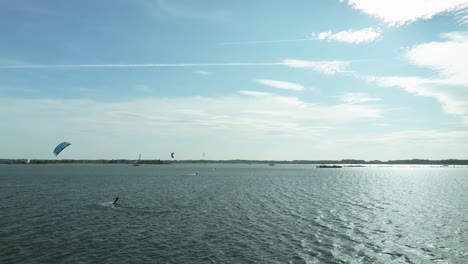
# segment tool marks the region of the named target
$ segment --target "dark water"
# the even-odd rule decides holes
[[[0,165],[0,263],[468,263],[468,168],[364,168],[318,169],[313,166],[277,165],[273,167],[265,165],[196,165],[145,165],[138,167],[127,165]],[[110,204],[117,195],[121,198],[114,209]]]

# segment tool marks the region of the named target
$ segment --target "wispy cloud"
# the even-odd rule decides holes
[[[206,75],[204,76],[209,75],[211,74],[211,72],[203,70],[197,70],[193,71],[193,72],[200,75]]]
[[[382,30],[369,27],[364,29],[358,30],[350,30],[335,32],[329,31],[317,33],[312,33],[312,39],[323,40],[348,43],[356,44],[373,42],[381,38]]]
[[[378,28],[369,27],[364,29],[358,30],[348,30],[336,32],[329,31],[317,33],[312,33],[310,37],[304,38],[287,39],[265,40],[244,41],[232,42],[224,42],[220,44],[224,45],[249,44],[256,44],[279,43],[297,42],[310,41],[320,41],[325,40],[339,42],[354,44],[367,43],[375,41],[381,38],[382,30]]]
[[[346,139],[352,144],[359,145],[373,146],[372,151],[382,157],[392,157],[392,159],[411,159],[415,158],[434,159],[443,159],[454,158],[462,159],[466,158],[466,149],[468,149],[468,131],[457,131],[449,130],[445,131],[437,130],[406,130],[400,131],[381,133],[377,134],[373,133]]]
[[[353,104],[365,103],[370,102],[376,102],[381,100],[380,98],[372,97],[371,97],[366,93],[346,93],[341,96],[341,100],[346,103]]]
[[[419,96],[432,97],[439,101],[444,111],[450,114],[460,115],[467,125],[468,111],[468,77],[465,72],[468,67],[468,33],[455,32],[441,35],[447,40],[446,41],[426,43],[414,46],[408,49],[405,56],[409,62],[417,66],[429,68],[437,73],[434,77],[430,78],[417,76],[370,76],[364,78],[367,80],[388,87],[398,87],[409,93]]]
[[[377,1],[373,0],[340,0],[340,2],[345,2],[353,8],[362,12],[379,18],[387,24],[391,26],[399,26],[420,20],[426,20],[431,18],[436,15],[451,12],[455,15],[461,16],[462,18],[468,15],[468,0],[413,0],[409,1],[405,0],[381,0]]]
[[[271,140],[288,139],[290,145],[294,140],[298,146],[304,146],[303,139],[313,143],[320,138],[328,135],[327,131],[333,130],[336,125],[378,120],[381,115],[381,109],[377,107],[341,104],[335,105],[322,105],[305,102],[296,97],[289,97],[272,94],[262,94],[245,91],[240,94],[221,97],[198,97],[162,98],[141,99],[117,102],[100,102],[88,100],[60,100],[38,99],[0,98],[0,107],[10,111],[0,111],[0,116],[6,128],[2,133],[0,153],[6,153],[10,156],[24,157],[26,152],[28,156],[43,157],[51,152],[50,147],[64,137],[75,145],[75,149],[81,156],[74,155],[73,158],[126,158],[133,153],[151,153],[153,158],[161,158],[157,153],[167,155],[178,145],[181,152],[192,153],[191,157],[198,157],[200,150],[209,148],[218,153],[217,158],[236,158],[232,155],[250,156],[251,151],[244,149],[233,150],[243,144],[260,144],[264,150],[272,146]],[[188,148],[184,143],[188,136],[192,140],[200,138]],[[256,157],[268,158],[272,157],[257,152]],[[28,142],[35,144],[34,154]],[[220,145],[227,147],[229,151],[218,148]],[[288,153],[282,158],[291,158]],[[298,150],[294,146],[286,149]],[[276,153],[273,157],[279,158]]]
[[[449,33],[443,34],[440,36],[446,41],[437,41],[416,45],[408,49],[405,55],[408,61],[418,66],[428,68],[437,71],[445,79],[462,84],[468,84],[468,76],[466,73],[466,69],[468,69],[468,32],[453,32]]]
[[[460,115],[468,118],[468,94],[464,91],[462,86],[454,85],[450,81],[438,79],[430,79],[419,77],[391,76],[368,76],[366,79],[382,86],[389,87],[398,87],[409,93],[419,96],[430,97],[434,98],[441,104],[443,111],[449,114]]]
[[[294,68],[311,69],[318,72],[326,74],[331,75],[338,73],[345,72],[349,65],[349,61],[311,61],[292,59],[285,59],[282,64],[288,67]]]
[[[12,112],[1,111],[0,117],[10,120],[5,124],[12,130],[22,130],[25,134],[24,123],[29,127],[41,127],[41,133],[59,136],[85,127],[90,130],[97,131],[96,137],[104,133],[110,133],[118,135],[143,135],[156,133],[163,135],[186,136],[189,132],[192,136],[228,133],[239,136],[246,133],[252,135],[269,135],[273,132],[285,135],[309,136],[311,132],[310,128],[327,124],[345,123],[380,118],[382,111],[378,106],[341,104],[335,105],[321,105],[305,102],[296,97],[282,96],[273,94],[250,91],[240,91],[241,95],[234,95],[223,97],[195,97],[142,99],[120,102],[99,102],[88,100],[60,100],[0,98],[0,105],[6,109],[16,109]],[[57,122],[62,125],[58,128],[54,126]]]
[[[70,150],[74,158],[124,158],[141,153],[147,158],[168,158],[169,152],[179,148],[186,158],[198,158],[207,149],[217,153],[216,158],[243,158],[253,151],[258,158],[277,158],[289,159],[294,158],[290,152],[282,156],[266,156],[258,149],[267,149],[273,145],[282,144],[276,139],[285,139],[289,148],[281,147],[281,153],[288,151],[304,151],[298,158],[308,159],[357,157],[366,159],[439,158],[466,158],[468,131],[448,131],[426,130],[379,133],[340,134],[337,127],[357,122],[361,125],[367,121],[371,124],[380,124],[386,121],[382,116],[382,111],[378,106],[353,104],[323,105],[301,101],[294,97],[284,97],[272,94],[256,96],[248,91],[239,95],[211,98],[203,97],[163,98],[142,99],[119,102],[99,102],[88,100],[63,100],[0,98],[0,108],[10,111],[0,111],[0,117],[4,122],[3,136],[0,138],[1,152],[8,156],[46,158],[52,155],[50,149],[60,139],[65,138],[76,146]],[[255,148],[245,150],[245,144],[258,144]],[[187,148],[187,136],[196,143]],[[310,154],[310,144],[314,144],[314,151]],[[226,147],[230,151],[223,151]]]
[[[464,140],[465,146],[468,142],[464,139],[468,138],[468,131],[450,131],[428,130],[411,130],[407,131],[390,132],[373,137],[360,138],[359,141],[376,142],[390,144],[401,143],[405,143],[417,141],[424,143],[426,142],[430,142],[434,144],[440,143],[453,145],[462,143]]]
[[[257,79],[256,82],[261,84],[267,86],[274,88],[281,89],[289,90],[300,91],[304,90],[304,87],[302,85],[295,83],[283,81],[275,80],[261,79]]]
[[[242,90],[238,92],[244,95],[256,97],[270,97],[274,95],[271,93],[255,91],[247,90]]]

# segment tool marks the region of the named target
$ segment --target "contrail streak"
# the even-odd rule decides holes
[[[275,40],[266,40],[254,41],[236,42],[225,42],[220,44],[225,45],[229,45],[246,44],[258,44],[269,43],[273,43],[292,42],[296,42],[307,41],[311,41],[315,39],[309,38],[302,38],[300,39],[293,39]]]
[[[169,64],[165,63],[149,64],[70,64],[48,65],[43,64],[39,65],[0,65],[0,69],[23,69],[46,68],[141,68],[164,67],[224,67],[247,66],[276,66],[287,65],[283,62],[278,62],[256,63],[247,63],[241,62],[239,63],[191,63]]]

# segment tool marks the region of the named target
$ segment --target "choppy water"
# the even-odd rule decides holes
[[[468,168],[364,168],[318,169],[310,165],[235,165],[207,164],[175,165],[134,166],[126,165],[0,165],[0,263],[468,263]],[[118,205],[112,208],[111,203],[117,195],[120,199]]]

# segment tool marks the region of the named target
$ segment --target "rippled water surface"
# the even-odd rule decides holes
[[[68,165],[0,165],[0,263],[468,263],[468,168],[455,168],[415,167],[318,169],[311,165],[247,165],[201,164],[144,165],[137,167],[126,165]],[[121,198],[116,206],[112,208],[111,203],[117,195]]]

